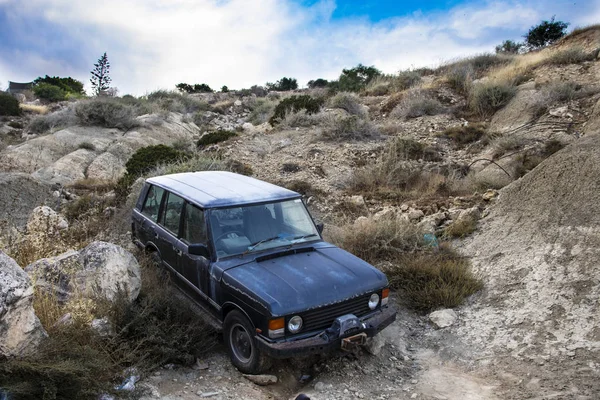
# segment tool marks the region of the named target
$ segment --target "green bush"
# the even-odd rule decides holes
[[[39,83],[33,87],[34,94],[39,98],[53,102],[62,101],[66,100],[67,96],[67,92],[57,86],[51,84],[45,83]]]
[[[10,94],[0,91],[0,116],[17,116],[21,114],[21,109],[20,109],[18,100]]]
[[[271,83],[267,82],[266,86],[269,90],[280,91],[288,91],[295,90],[298,88],[298,84],[296,79],[294,78],[283,77],[275,83]]]
[[[472,111],[478,114],[482,117],[488,117],[494,114],[498,110],[506,105],[516,94],[516,89],[514,86],[504,83],[486,82],[473,86],[470,95],[470,107]]]
[[[96,98],[90,100],[79,102],[75,108],[75,113],[81,125],[100,126],[110,128],[129,129],[138,125],[138,121],[136,121],[134,107],[121,103],[118,99],[110,98]]]
[[[331,81],[328,86],[337,91],[348,91],[357,92],[363,89],[376,77],[381,75],[381,71],[373,66],[365,66],[360,64],[355,67],[350,69],[343,69],[342,73],[337,81]]]
[[[548,45],[565,36],[567,28],[569,24],[561,21],[556,21],[553,16],[550,21],[543,21],[538,25],[531,27],[530,29],[524,37],[526,45],[531,49],[537,49]]]
[[[269,123],[273,126],[277,125],[285,117],[288,112],[297,112],[304,109],[309,114],[313,114],[319,112],[325,100],[318,98],[314,98],[308,95],[293,95],[283,100],[275,107],[273,116],[269,119]]]
[[[136,151],[130,158],[125,165],[126,167],[127,175],[133,179],[146,173],[155,167],[160,164],[165,164],[174,163],[182,160],[187,157],[185,153],[176,150],[171,147],[162,144],[142,148]]]
[[[518,54],[521,49],[524,45],[524,43],[516,42],[515,42],[511,40],[506,40],[501,43],[502,44],[495,46],[495,50],[497,54]]]
[[[237,136],[236,131],[220,130],[208,132],[199,139],[197,143],[198,146],[206,146],[217,143],[225,141],[233,137]]]
[[[56,76],[52,77],[47,75],[43,78],[39,77],[33,81],[34,86],[43,83],[52,85],[60,88],[67,93],[78,95],[85,95],[83,83],[70,77],[62,78]]]

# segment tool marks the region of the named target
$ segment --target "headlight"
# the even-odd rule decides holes
[[[368,305],[371,310],[374,310],[377,306],[379,303],[379,296],[377,293],[373,293],[370,297],[369,300]]]
[[[293,316],[289,321],[287,326],[290,333],[297,333],[301,330],[303,323],[303,319],[299,316]]]

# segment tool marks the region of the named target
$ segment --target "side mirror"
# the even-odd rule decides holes
[[[194,255],[201,256],[206,258],[210,258],[210,254],[209,250],[207,246],[203,244],[190,244],[188,247],[188,252],[190,255]]]
[[[322,233],[324,229],[324,223],[320,222],[321,223],[317,223],[316,226],[319,233],[319,234],[323,234]]]

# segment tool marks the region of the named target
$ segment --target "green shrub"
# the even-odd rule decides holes
[[[318,98],[314,98],[308,95],[293,95],[283,100],[275,107],[273,115],[269,120],[269,123],[274,126],[278,124],[285,117],[288,112],[297,112],[304,109],[309,114],[313,114],[319,112],[325,100]]]
[[[161,164],[168,164],[180,161],[187,157],[185,153],[177,151],[171,147],[167,146],[161,144],[142,148],[136,151],[130,158],[125,165],[126,167],[127,175],[134,179],[148,172],[158,165]]]
[[[220,130],[208,132],[199,139],[197,143],[198,146],[207,146],[213,144],[219,143],[227,140],[233,137],[237,136],[236,131]]]
[[[39,77],[33,81],[34,86],[44,83],[59,87],[65,92],[69,94],[80,95],[85,95],[83,83],[70,77],[63,78],[55,76],[53,78],[47,75],[43,78]]]
[[[516,94],[516,88],[513,86],[505,83],[497,82],[485,82],[473,86],[470,95],[470,107],[472,111],[478,114],[482,117],[488,117],[492,115],[498,110],[506,105]]]
[[[482,125],[478,124],[469,124],[467,125],[462,125],[448,128],[443,131],[439,135],[450,139],[458,146],[463,146],[470,143],[474,142],[482,138],[486,133],[485,129]]]
[[[518,54],[520,50],[524,47],[524,43],[516,42],[515,42],[511,40],[506,40],[501,43],[501,44],[496,46],[495,49],[496,53],[509,54]]]
[[[381,71],[373,66],[365,66],[360,64],[355,67],[350,69],[343,69],[342,73],[337,81],[332,81],[329,83],[329,87],[336,91],[346,91],[357,92],[363,89],[376,77],[381,75]]]
[[[418,84],[421,80],[421,74],[417,71],[400,71],[394,80],[394,85],[395,89],[400,91],[408,89]]]
[[[121,103],[118,99],[110,98],[101,98],[101,97],[77,103],[75,109],[75,113],[81,125],[100,126],[110,128],[129,129],[139,125],[138,121],[136,121],[133,107]]]
[[[327,105],[331,108],[335,108],[342,109],[346,111],[351,115],[355,115],[361,118],[365,118],[369,115],[360,102],[359,98],[356,94],[347,92],[341,92],[330,98]]]
[[[57,86],[51,84],[45,83],[39,83],[33,87],[34,94],[39,98],[53,102],[62,101],[66,100],[67,92]]]
[[[0,91],[0,116],[17,116],[21,114],[21,109],[20,109],[18,100],[11,95],[7,93]]]
[[[296,90],[298,87],[297,79],[293,78],[284,77],[279,80],[273,84],[273,83],[266,82],[266,86],[269,90],[280,91],[287,91]]]

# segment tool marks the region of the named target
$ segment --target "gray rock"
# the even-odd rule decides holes
[[[92,329],[100,336],[103,337],[110,336],[114,335],[114,330],[108,318],[104,317],[104,318],[92,320],[90,324]]]
[[[250,375],[244,374],[243,376],[250,381],[256,384],[261,386],[265,386],[274,384],[278,382],[278,378],[276,376],[272,375]]]
[[[381,335],[377,335],[369,339],[364,347],[365,349],[368,353],[376,356],[380,354],[386,342],[385,343],[385,338]]]
[[[85,173],[88,167],[94,159],[96,157],[95,152],[85,149],[79,149],[62,157],[50,166],[42,168],[34,172],[32,176],[44,182],[51,183],[59,183],[63,185],[71,183],[86,178]]]
[[[424,213],[422,210],[410,208],[407,214],[410,221],[417,221],[422,218],[424,217]]]
[[[454,310],[450,309],[444,309],[431,312],[428,317],[433,324],[438,328],[445,328],[450,326],[454,324],[454,323],[458,317]]]
[[[0,322],[0,355],[9,357],[25,355],[33,353],[43,338],[47,336],[33,308],[33,288],[30,279],[17,263],[0,250]]]
[[[0,205],[0,226],[4,224],[9,224],[20,230],[24,228],[33,209],[42,204],[51,204],[53,201],[50,187],[33,178],[29,174],[19,173],[0,173]]]
[[[114,301],[120,291],[124,291],[129,301],[133,301],[138,295],[141,287],[140,270],[138,262],[130,252],[114,244],[96,241],[80,251],[71,251],[55,257],[42,259],[35,262],[26,267],[25,270],[34,281],[36,288],[48,293],[55,293],[59,302],[66,302],[76,293],[91,298],[98,296]]]
[[[125,163],[116,156],[106,151],[94,159],[88,167],[86,172],[87,178],[105,181],[111,181],[120,178],[125,172]]]
[[[60,231],[67,229],[69,225],[65,218],[64,218],[48,206],[39,206],[34,209],[27,223],[27,233],[26,238],[29,243],[35,246],[42,246],[43,242],[59,235]]]

